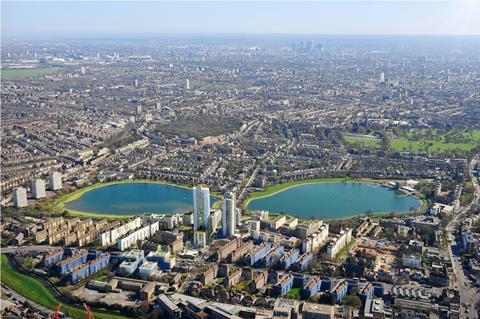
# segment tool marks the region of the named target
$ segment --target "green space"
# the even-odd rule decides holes
[[[382,139],[376,136],[350,133],[344,133],[343,136],[344,141],[348,144],[360,146],[368,148],[380,148],[382,145]]]
[[[289,298],[295,299],[300,296],[301,288],[293,288],[289,290],[286,296]]]
[[[1,258],[1,282],[29,300],[53,310],[59,303],[46,287],[40,282],[32,277],[16,272],[11,265],[6,255],[2,253]],[[78,319],[88,319],[88,315],[86,314],[84,309],[76,308],[67,305],[63,305],[60,309],[60,311],[73,318]],[[94,313],[95,318],[100,319],[117,319],[126,318],[120,316],[108,314],[108,315],[101,313]]]
[[[421,130],[402,131],[390,140],[390,147],[396,151],[406,151],[414,153],[428,153],[432,154],[446,152],[456,152],[460,154],[467,154],[473,149],[480,146],[480,130],[460,130],[456,129],[452,130],[446,130],[425,129]]]
[[[352,251],[352,249],[354,246],[357,240],[355,237],[352,237],[352,240],[344,247],[338,252],[334,259],[335,262],[339,262],[344,260],[347,256],[348,252]]]
[[[249,285],[250,285],[252,281],[250,280],[244,280],[246,281],[242,281],[232,287],[234,290],[239,291],[245,291]]]
[[[474,193],[472,193],[462,192],[461,196],[460,197],[460,204],[463,206],[467,206],[473,201],[474,197]]]
[[[163,134],[170,137],[192,138],[201,139],[208,136],[217,136],[234,132],[238,130],[242,125],[242,121],[237,117],[218,115],[214,116],[196,115],[189,115],[187,116],[180,116],[170,122],[157,124],[155,128],[155,133],[159,134]]]
[[[1,80],[13,80],[34,77],[39,77],[51,74],[57,73],[62,68],[58,67],[49,67],[45,68],[32,68],[24,69],[25,68],[18,69],[1,69]]]
[[[236,89],[240,90],[242,89],[246,89],[252,86],[252,84],[251,83],[243,82],[234,82],[214,81],[194,80],[190,82],[193,89],[196,89],[208,91],[215,91],[232,90]]]

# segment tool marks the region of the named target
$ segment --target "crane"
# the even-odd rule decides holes
[[[84,307],[88,315],[88,319],[95,319],[93,313],[91,311],[89,306],[88,306],[84,303],[83,302],[83,307]]]
[[[54,313],[52,314],[51,319],[60,319],[60,308],[62,305],[62,303],[59,303],[56,308]]]

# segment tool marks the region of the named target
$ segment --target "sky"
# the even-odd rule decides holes
[[[423,34],[434,35],[449,35],[480,34],[480,0],[460,1],[340,1],[311,1],[307,2],[293,1],[252,1],[236,2],[232,1],[214,2],[195,1],[191,2],[181,1],[174,2],[154,1],[141,2],[137,1],[61,1],[53,2],[35,1],[31,2],[1,0],[2,37],[19,37],[66,36],[105,34],[118,35],[145,33],[251,33],[304,34],[357,34],[368,35],[375,34],[388,35],[392,34],[411,35]]]

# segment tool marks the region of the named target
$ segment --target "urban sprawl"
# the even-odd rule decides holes
[[[1,222],[2,318],[87,318],[86,311],[98,318],[478,318],[480,299],[480,209],[479,205],[480,97],[480,67],[478,50],[451,48],[443,43],[427,45],[401,38],[398,44],[378,38],[357,46],[356,41],[299,37],[259,38],[178,38],[28,42],[8,40],[2,42],[1,174],[2,210]],[[248,202],[285,187],[320,181],[353,181],[382,185],[398,195],[414,195],[422,201],[421,207],[405,212],[366,212],[347,219],[321,219],[322,207],[315,208],[319,218],[304,219],[282,212],[248,209]],[[162,212],[125,216],[72,211],[63,204],[103,185],[116,185],[131,182],[161,183],[191,188],[193,210],[169,214]],[[211,195],[219,199],[211,204]]]

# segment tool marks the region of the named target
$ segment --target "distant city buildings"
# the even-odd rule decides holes
[[[381,72],[379,78],[380,82],[383,83],[385,82],[385,76],[384,72]]]
[[[190,90],[191,88],[190,84],[190,80],[188,79],[186,79],[185,82],[185,86],[186,90]]]

